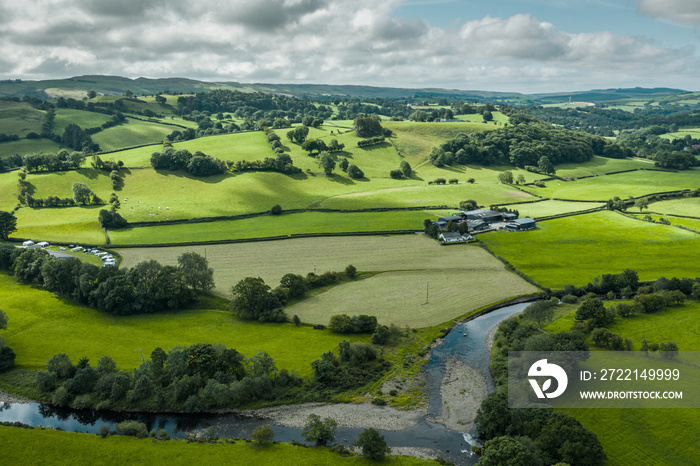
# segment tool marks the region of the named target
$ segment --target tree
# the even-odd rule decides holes
[[[318,159],[318,163],[324,171],[327,176],[331,175],[335,166],[335,161],[331,155],[325,151],[319,154]]]
[[[546,156],[542,156],[538,161],[538,167],[539,171],[545,174],[554,174],[555,172],[554,166],[550,160],[550,158]]]
[[[288,290],[288,294],[290,298],[302,298],[307,290],[307,286],[304,277],[298,274],[288,273],[281,278],[280,285]]]
[[[238,317],[244,320],[275,321],[284,321],[286,318],[281,310],[281,304],[277,298],[272,294],[269,286],[265,284],[262,278],[247,277],[235,285],[232,289],[233,298],[231,302],[230,309],[234,311]]]
[[[575,319],[579,321],[586,320],[592,320],[595,327],[599,327],[604,326],[610,323],[614,320],[614,314],[611,312],[607,312],[603,303],[599,299],[593,298],[589,298],[580,305],[575,314]]]
[[[516,181],[518,185],[522,185],[525,184],[526,180],[523,174],[519,174]]]
[[[412,168],[408,162],[404,160],[402,160],[399,166],[399,168],[402,172],[405,177],[408,178],[411,176],[412,172]]]
[[[16,226],[17,222],[16,217],[12,213],[4,211],[0,211],[0,239],[7,240],[10,234],[11,234],[17,230]]]
[[[77,204],[85,205],[90,204],[93,200],[94,196],[94,192],[84,183],[80,182],[76,182],[72,184],[73,198]]]
[[[349,161],[344,157],[340,157],[338,163],[339,168],[345,172],[347,172],[349,165]]]
[[[478,205],[476,201],[471,199],[463,201],[461,201],[459,205],[461,210],[466,211],[474,210],[478,209]]]
[[[647,198],[640,198],[635,201],[635,202],[634,206],[640,210],[641,213],[643,210],[648,208],[649,204],[649,202]]]
[[[499,174],[498,177],[499,182],[503,184],[513,184],[513,176],[512,172],[508,171],[506,171]]]
[[[349,177],[353,179],[360,179],[364,177],[364,173],[363,172],[360,168],[353,164],[349,164],[347,171]]]
[[[272,440],[274,436],[274,433],[270,427],[266,425],[262,425],[256,428],[255,428],[251,435],[251,439],[261,445]]]
[[[355,118],[353,127],[354,127],[357,136],[364,138],[376,136],[381,136],[384,134],[384,130],[380,123],[380,119],[376,114],[371,116],[359,116]]]
[[[523,313],[526,318],[530,318],[536,322],[541,330],[543,324],[550,321],[554,315],[554,308],[556,304],[555,302],[547,300],[540,300],[528,306]]]
[[[355,442],[353,442],[353,446],[361,447],[362,453],[365,457],[375,460],[383,460],[386,454],[389,454],[391,450],[387,445],[382,435],[373,428],[368,428],[363,431]]]
[[[201,255],[195,252],[188,252],[178,256],[178,261],[179,269],[185,274],[185,281],[187,285],[197,292],[205,292],[214,288],[214,272],[213,268],[208,267],[208,260]]]
[[[673,359],[677,356],[678,352],[678,347],[676,343],[672,341],[668,341],[660,344],[659,347],[659,351],[662,356],[667,359]]]
[[[318,445],[324,445],[335,440],[335,435],[337,427],[337,422],[331,418],[326,418],[322,420],[319,415],[311,414],[307,417],[307,421],[302,431],[302,435],[305,440],[314,442]]]
[[[418,122],[424,122],[427,120],[428,116],[426,112],[422,110],[416,110],[409,116],[409,120],[415,121]]]
[[[483,453],[479,460],[478,464],[485,466],[498,466],[502,465],[517,466],[529,466],[535,464],[540,464],[536,449],[531,440],[527,446],[525,438],[515,438],[507,436],[501,436],[487,441],[484,446]]]
[[[6,329],[7,327],[8,322],[8,318],[4,311],[0,309],[0,329]]]
[[[273,215],[281,215],[282,211],[282,207],[278,204],[275,204],[270,210],[270,214]]]

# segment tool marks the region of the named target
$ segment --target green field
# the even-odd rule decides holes
[[[498,255],[505,257],[517,268],[547,287],[561,287],[567,284],[583,285],[602,273],[618,273],[627,268],[636,270],[642,280],[656,279],[661,276],[672,277],[697,277],[697,265],[700,261],[700,235],[668,226],[634,220],[609,211],[604,211],[541,222],[535,231],[514,233],[502,232],[481,234],[480,238]]]
[[[521,217],[532,217],[530,218],[544,217],[552,215],[557,215],[572,212],[577,212],[597,207],[601,207],[605,205],[601,203],[556,201],[550,200],[546,200],[541,202],[514,204],[502,206],[511,209],[517,209]]]
[[[119,125],[100,131],[92,136],[93,141],[99,145],[101,150],[106,151],[145,144],[156,143],[162,143],[164,138],[178,128],[169,126],[128,118],[125,122]]]
[[[653,212],[670,215],[680,215],[700,218],[700,198],[694,198],[689,198],[673,199],[671,200],[661,201],[650,204],[648,210]]]
[[[667,216],[651,214],[636,214],[634,216],[639,219],[643,219],[648,215],[655,221],[659,221],[662,217],[663,218],[669,221],[673,225],[682,226],[693,230],[700,231],[700,218],[694,218],[690,219],[681,217]]]
[[[16,212],[17,222],[17,230],[11,237],[30,239],[37,241],[43,241],[69,243],[79,243],[93,245],[100,245],[105,243],[106,239],[98,221],[99,210],[106,206],[88,206],[86,207],[56,208],[22,208]]]
[[[560,164],[556,166],[556,175],[562,177],[578,177],[594,175],[602,175],[613,172],[643,168],[654,168],[654,162],[646,159],[614,159],[597,156],[584,164],[572,163]]]
[[[92,466],[98,464],[118,464],[122,465],[149,464],[188,465],[194,464],[287,465],[370,465],[378,463],[361,457],[343,457],[330,451],[329,447],[313,447],[309,448],[283,443],[260,446],[242,441],[230,444],[189,443],[183,440],[158,441],[122,436],[111,436],[104,438],[95,435],[36,428],[31,430],[12,427],[0,427],[0,442],[3,446],[3,463],[8,464],[64,464]],[[438,464],[432,461],[405,456],[389,456],[381,464],[394,465]]]
[[[112,119],[111,115],[93,112],[62,108],[57,110],[52,128],[52,132],[59,135],[62,135],[66,127],[70,124],[75,124],[84,129],[101,126],[104,123]]]
[[[44,368],[47,360],[57,353],[64,352],[75,362],[85,355],[94,363],[103,355],[111,355],[120,369],[131,370],[141,364],[141,355],[148,357],[157,346],[167,350],[173,347],[205,342],[215,344],[220,343],[249,357],[260,351],[266,351],[280,368],[299,371],[303,377],[312,373],[310,363],[324,352],[335,348],[342,339],[353,341],[369,341],[369,336],[336,335],[327,330],[321,331],[285,324],[264,324],[238,321],[229,311],[219,309],[211,303],[190,310],[131,316],[115,316],[71,303],[44,290],[18,284],[12,277],[0,273],[0,302],[9,319],[8,327],[2,335],[17,355],[16,364],[17,368],[37,370]]]
[[[17,141],[11,141],[0,143],[0,157],[16,154],[45,153],[55,153],[59,151],[61,147],[60,145],[48,139],[39,138],[37,139],[21,139]]]
[[[385,272],[368,279],[342,285],[299,303],[288,309],[289,315],[297,314],[305,322],[327,324],[329,315],[340,313],[376,315],[381,323],[423,327],[442,323],[485,305],[513,296],[535,292],[536,288],[505,269],[502,264],[480,248],[466,245],[443,246],[422,235],[313,238],[293,239],[276,241],[187,247],[122,249],[117,251],[123,258],[122,266],[131,267],[142,260],[155,259],[164,264],[175,264],[178,256],[187,251],[206,253],[210,265],[215,271],[216,292],[227,296],[232,286],[247,276],[262,277],[269,286],[275,287],[285,273],[307,274],[314,271],[319,274],[329,271],[341,271],[350,263],[363,272]],[[425,306],[427,280],[431,282],[429,304]],[[468,284],[468,299],[464,301],[465,284]]]
[[[17,134],[20,138],[24,138],[29,132],[41,133],[41,128],[44,118],[44,112],[36,109],[27,103],[22,102],[0,101],[0,133],[8,135]]]
[[[237,220],[226,220],[214,222],[152,226],[110,231],[111,244],[120,245],[159,244],[216,241],[249,238],[258,238],[296,234],[321,233],[336,233],[366,231],[409,230],[422,230],[424,218],[433,218],[434,214],[424,211],[393,211],[391,212],[339,213],[309,212],[290,214],[279,216],[266,216]]]
[[[612,465],[621,465],[695,464],[699,420],[697,410],[688,409],[570,409],[569,412],[597,435]],[[607,329],[626,338],[631,338],[638,351],[643,337],[652,342],[676,341],[680,351],[695,351],[700,349],[700,322],[697,318],[700,307],[700,303],[689,301],[682,305],[673,307],[651,314],[637,314],[627,318],[619,318]],[[575,306],[569,312],[545,327],[546,332],[569,331],[574,322]]]
[[[586,200],[599,200],[603,201],[617,196],[624,199],[630,196],[636,197],[648,194],[685,189],[697,189],[700,185],[700,172],[696,170],[688,170],[677,173],[652,171],[638,171],[605,176],[600,176],[567,182],[556,180],[547,182],[545,188],[531,188],[533,192],[545,197],[561,199]]]

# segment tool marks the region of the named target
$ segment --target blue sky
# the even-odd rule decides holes
[[[700,91],[700,0],[255,0],[149,0],[37,0],[30,2],[0,0],[0,79],[44,79],[90,74],[109,74],[133,77],[183,77],[219,81],[339,84],[406,87],[434,87],[525,92],[552,92],[617,87],[671,87]]]

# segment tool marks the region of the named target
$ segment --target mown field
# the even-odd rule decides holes
[[[164,264],[174,264],[182,252],[193,251],[203,254],[205,249],[210,266],[215,270],[216,292],[227,296],[232,286],[247,276],[262,277],[273,289],[285,273],[294,273],[305,275],[310,272],[342,271],[348,264],[353,264],[361,272],[384,272],[369,278],[341,285],[288,308],[288,315],[297,314],[305,322],[328,324],[329,315],[340,313],[376,315],[381,323],[415,327],[425,327],[442,323],[485,305],[513,296],[537,292],[536,288],[505,269],[502,264],[480,248],[467,245],[442,246],[422,235],[389,236],[314,238],[293,239],[269,242],[170,248],[139,248],[118,250],[124,259],[122,265],[128,268],[143,260],[155,259]],[[425,305],[427,287],[429,287],[429,304]]]
[[[596,434],[610,460],[608,464],[621,466],[631,464],[650,465],[667,464],[671,465],[695,464],[697,459],[697,440],[699,417],[695,409],[568,409],[570,413]],[[651,342],[675,341],[681,351],[695,351],[700,349],[700,322],[697,318],[700,307],[700,303],[689,301],[682,305],[674,306],[652,314],[638,314],[624,319],[620,318],[607,328],[614,333],[633,340],[636,351],[644,338]],[[575,307],[544,329],[549,332],[568,331],[574,321]]]
[[[141,363],[142,353],[147,359],[156,346],[166,350],[176,346],[185,346],[200,342],[217,343],[236,349],[247,357],[264,350],[274,359],[277,367],[299,371],[303,377],[312,373],[310,363],[326,351],[335,349],[342,339],[353,341],[369,341],[369,335],[360,336],[336,335],[327,330],[321,331],[289,324],[264,324],[238,321],[229,311],[221,309],[215,302],[204,303],[199,307],[183,311],[131,316],[114,316],[68,302],[42,289],[19,284],[11,277],[0,273],[0,302],[9,319],[8,327],[2,335],[17,355],[16,366],[21,369],[39,370],[45,368],[46,361],[56,353],[65,352],[75,362],[85,355],[94,363],[103,355],[111,355],[120,369],[132,370]]]
[[[567,284],[583,285],[602,273],[618,273],[627,268],[635,269],[643,281],[662,277],[697,277],[697,265],[700,261],[700,235],[673,227],[634,220],[609,211],[604,211],[540,222],[534,231],[513,233],[503,232],[481,234],[480,238],[497,254],[507,259],[517,268],[545,286],[552,287],[561,287]]]
[[[41,138],[37,139],[22,139],[15,141],[11,141],[0,143],[0,157],[16,154],[39,153],[55,153],[62,149],[60,145],[48,139]]]
[[[175,440],[156,442],[151,439],[138,439],[134,437],[114,436],[102,438],[97,435],[57,431],[49,429],[23,429],[12,427],[0,427],[0,440],[3,446],[3,461],[7,464],[66,464],[77,465],[114,464],[127,465],[147,463],[180,465],[191,464],[222,464],[291,465],[369,465],[378,463],[360,456],[344,457],[330,451],[328,447],[302,447],[286,443],[259,445],[240,441],[230,444],[189,443],[183,440]],[[438,464],[434,461],[405,456],[389,456],[380,464],[393,465],[409,465]]]
[[[112,119],[111,115],[65,108],[57,109],[53,125],[51,129],[54,134],[62,135],[66,127],[70,124],[76,124],[84,129],[98,127],[104,123]]]
[[[613,172],[643,168],[654,168],[654,162],[646,159],[612,159],[598,156],[594,156],[593,159],[583,164],[570,163],[562,164],[556,166],[556,172],[557,176],[566,177],[577,177],[595,175],[602,175]]]
[[[669,216],[650,214],[634,214],[634,217],[641,219],[650,216],[653,220],[658,222],[662,218],[670,222],[671,224],[688,228],[698,231],[700,231],[700,218],[685,218],[681,217]]]
[[[520,217],[529,217],[533,218],[542,217],[553,215],[557,215],[572,212],[577,212],[603,206],[605,205],[601,203],[556,201],[550,200],[546,200],[541,202],[525,203],[507,205],[502,206],[511,209],[517,209],[519,213]]]

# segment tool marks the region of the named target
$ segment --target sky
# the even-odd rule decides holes
[[[244,83],[341,84],[418,88],[423,87],[537,93],[624,87],[668,87],[700,91],[700,0],[215,0],[0,0],[0,79],[39,80],[93,74],[156,78],[181,77],[211,81],[235,81]]]

